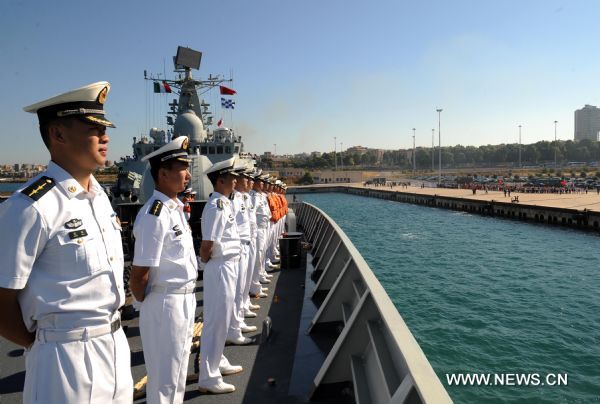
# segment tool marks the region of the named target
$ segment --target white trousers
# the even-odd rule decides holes
[[[121,328],[113,334],[108,334],[83,341],[61,342],[35,342],[30,351],[26,352],[26,374],[23,395],[23,403],[106,403],[123,404],[132,402],[133,383],[130,364],[130,352],[126,336]]]
[[[244,318],[244,309],[243,305],[244,299],[244,291],[246,284],[246,280],[248,277],[248,263],[250,247],[250,244],[242,241],[241,246],[240,258],[238,262],[238,275],[236,280],[236,284],[233,309],[231,315],[231,319],[228,331],[227,338],[232,340],[242,338],[243,336],[240,328],[245,325]]]
[[[233,309],[239,257],[233,259],[225,260],[217,258],[210,259],[206,265],[203,272],[203,327],[201,339],[198,386],[213,386],[222,381],[222,376],[219,370],[219,364],[224,361],[223,352]]]
[[[194,293],[182,294],[175,294],[152,292],[146,296],[141,306],[139,324],[148,379],[146,389],[147,404],[162,403],[182,403],[185,392],[191,342],[193,334],[196,300]]]
[[[251,289],[253,275],[256,262],[256,257],[257,253],[256,248],[257,242],[256,237],[252,237],[251,243],[249,247],[249,251],[248,260],[246,281],[243,292],[243,301],[242,306],[243,310],[249,310],[250,300],[249,294]]]
[[[267,228],[258,228],[257,232],[256,241],[256,253],[255,264],[253,269],[252,278],[252,282],[250,286],[250,293],[254,294],[258,294],[261,289],[260,280],[260,276],[263,270],[264,272],[265,260],[265,252],[267,232]]]

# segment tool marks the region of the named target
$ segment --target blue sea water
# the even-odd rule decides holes
[[[600,401],[600,235],[480,216],[440,209],[349,195],[330,193],[302,195],[300,199],[315,204],[336,221],[356,246],[386,290],[454,401],[460,403],[503,402],[546,403],[587,403]],[[539,375],[540,385],[450,386],[446,376],[458,373]],[[550,386],[545,383],[547,374],[567,375],[567,385]]]
[[[6,193],[10,192],[11,193],[23,187],[24,183],[0,183],[0,193]]]

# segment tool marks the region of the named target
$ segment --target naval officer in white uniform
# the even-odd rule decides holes
[[[202,239],[200,251],[200,262],[203,267],[203,284],[204,296],[203,316],[204,322],[201,338],[198,389],[200,392],[217,394],[235,392],[235,386],[224,382],[222,376],[237,373],[243,370],[241,366],[231,365],[223,354],[224,347],[234,306],[234,299],[241,246],[239,235],[231,201],[228,196],[233,192],[238,174],[234,171],[235,156],[230,159],[216,163],[205,172],[213,186],[214,190],[204,208],[202,215]]]
[[[0,335],[26,348],[26,372],[23,399],[24,403],[132,403],[133,384],[130,367],[130,351],[126,337],[120,325],[119,309],[125,302],[123,283],[123,257],[120,225],[107,196],[91,172],[105,164],[109,139],[105,127],[115,127],[104,115],[104,104],[110,85],[106,82],[97,82],[26,107],[25,111],[37,114],[43,141],[50,153],[51,160],[46,171],[30,181],[0,206],[0,320]]]
[[[227,336],[227,343],[238,345],[246,345],[252,342],[252,339],[243,336],[242,333],[256,331],[258,327],[245,324],[244,293],[248,296],[249,288],[249,281],[246,289],[248,274],[252,232],[251,227],[250,211],[249,207],[250,203],[247,193],[248,177],[252,170],[247,168],[245,164],[241,162],[235,166],[235,170],[238,175],[235,188],[231,200],[241,244],[240,258],[238,262],[238,273],[234,301],[234,308],[232,317]]]
[[[139,323],[148,378],[146,393],[147,403],[183,403],[194,322],[196,302],[194,293],[197,274],[197,263],[191,231],[185,216],[184,205],[176,196],[184,190],[191,178],[189,171],[188,137],[180,136],[142,159],[150,162],[150,171],[155,183],[155,191],[138,213],[134,226],[135,246],[132,273],[130,284],[134,296],[141,302]]]

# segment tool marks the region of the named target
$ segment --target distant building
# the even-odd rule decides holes
[[[600,108],[586,104],[582,109],[576,110],[574,114],[575,132],[574,139],[577,140],[589,139],[594,140],[598,140],[600,129]]]
[[[278,176],[281,177],[289,178],[296,177],[302,177],[308,170],[304,168],[293,168],[289,167],[291,168],[280,168],[278,171]]]
[[[312,171],[311,174],[313,178],[315,183],[346,183],[363,182],[364,176],[362,171],[341,171],[326,170],[322,171]]]
[[[346,149],[345,153],[350,154],[357,154],[362,155],[366,153],[369,149],[367,147],[359,146],[354,146]]]

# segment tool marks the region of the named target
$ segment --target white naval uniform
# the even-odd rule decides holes
[[[248,260],[246,282],[244,286],[243,295],[243,304],[242,304],[244,311],[250,311],[249,307],[250,303],[250,296],[249,296],[253,273],[255,265],[256,257],[257,234],[258,232],[256,218],[256,209],[254,205],[254,198],[251,196],[256,192],[252,189],[249,193],[245,193],[249,218],[250,222],[250,246]]]
[[[261,274],[264,270],[265,262],[265,253],[268,233],[267,232],[271,214],[265,194],[261,192],[255,192],[251,196],[255,209],[257,226],[256,247],[256,254],[255,265],[253,269],[252,280],[250,288],[250,293],[255,295],[261,292],[260,278]]]
[[[119,315],[118,310],[125,302],[123,283],[123,257],[120,226],[107,196],[93,176],[87,191],[61,167],[51,161],[46,171],[26,184],[25,190],[33,197],[29,197],[23,192],[16,192],[5,202],[0,205],[0,287],[20,290],[18,297],[25,325],[29,331],[36,332],[36,340],[30,349],[26,351],[26,373],[23,399],[24,403],[131,403],[133,384],[130,366],[130,352],[127,340],[122,328],[116,328]]]
[[[202,217],[202,239],[214,242],[210,259],[206,264],[203,273],[203,330],[201,338],[198,385],[203,387],[216,385],[222,381],[222,376],[218,367],[229,365],[223,354],[224,347],[233,309],[236,284],[236,276],[240,254],[240,239],[230,200],[217,192],[213,192],[203,210]]]
[[[147,403],[182,403],[184,397],[196,306],[196,300],[194,292],[197,275],[197,263],[191,231],[183,211],[184,204],[178,199],[174,200],[156,190],[139,212],[134,225],[135,249],[133,265],[149,267],[149,279],[144,300],[141,305],[139,323],[148,378],[146,393]]]
[[[251,236],[249,212],[247,206],[249,201],[247,201],[248,197],[244,194],[238,191],[234,191],[232,202],[233,213],[235,218],[241,245],[240,256],[238,263],[238,268],[233,311],[230,325],[228,330],[227,339],[232,340],[243,338],[241,328],[246,326],[244,319],[244,290],[246,286],[246,281],[248,277],[248,261],[250,253]]]

